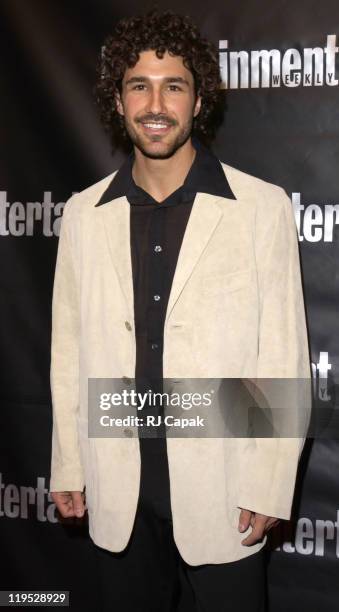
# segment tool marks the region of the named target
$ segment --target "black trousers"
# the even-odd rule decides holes
[[[101,611],[120,612],[265,612],[265,554],[264,549],[239,561],[222,564],[208,564],[197,566],[190,566],[181,557],[173,538],[166,439],[147,439],[140,439],[141,461],[141,481],[138,505],[133,531],[127,549],[118,553],[112,553],[93,544],[98,563],[101,607]]]

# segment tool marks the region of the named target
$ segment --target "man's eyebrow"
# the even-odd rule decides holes
[[[167,82],[177,82],[189,85],[189,84],[188,80],[178,76],[177,77],[173,76],[175,77],[171,77],[165,78],[166,83]]]
[[[176,76],[172,76],[174,77],[165,77],[164,81],[168,83],[178,83],[185,84],[189,85],[189,84],[188,80],[187,80],[182,77]],[[141,76],[134,76],[130,78],[126,81],[126,85],[128,84],[140,82],[146,82],[150,80],[149,77],[143,76],[139,75]]]
[[[140,83],[148,80],[147,79],[146,77],[132,77],[126,81],[126,85],[128,85],[128,83]]]

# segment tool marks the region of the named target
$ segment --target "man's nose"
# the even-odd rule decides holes
[[[166,112],[165,111],[165,107],[163,95],[161,91],[157,89],[153,89],[150,93],[148,101],[148,106],[147,110],[152,113],[154,114],[158,114]]]

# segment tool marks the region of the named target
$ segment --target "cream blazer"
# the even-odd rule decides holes
[[[310,364],[295,220],[291,202],[283,189],[223,163],[223,168],[236,200],[203,193],[196,195],[181,247],[169,299],[164,327],[163,373],[165,378],[311,378]],[[51,383],[53,410],[53,428],[50,491],[86,490],[90,536],[96,544],[116,553],[127,546],[133,527],[139,494],[140,466],[139,440],[135,429],[131,438],[88,438],[88,378],[134,378],[136,347],[134,329],[133,287],[130,248],[130,206],[125,196],[95,207],[113,177],[114,173],[67,200],[63,213],[55,273],[52,310]],[[253,554],[264,546],[266,539],[250,547],[240,544],[252,529],[240,534],[237,528],[241,508],[284,519],[290,518],[298,463],[305,437],[277,438],[229,438],[167,438],[174,539],[183,559],[191,565],[232,562]]]

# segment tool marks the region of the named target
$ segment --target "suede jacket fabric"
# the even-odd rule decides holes
[[[168,302],[164,326],[163,373],[164,378],[235,378],[254,379],[277,378],[310,379],[310,365],[296,227],[291,201],[281,188],[220,162],[235,199],[197,192],[181,247]],[[50,491],[86,490],[90,535],[97,545],[115,552],[125,549],[131,534],[138,500],[140,476],[140,452],[137,432],[132,428],[126,431],[126,438],[88,438],[88,378],[133,378],[135,371],[135,339],[132,272],[130,246],[130,205],[124,194],[100,206],[96,205],[114,177],[114,173],[67,200],[63,213],[55,274],[52,311],[51,385],[53,408],[52,456]],[[273,438],[167,438],[174,537],[181,555],[188,564],[195,565],[236,561],[261,550],[267,538],[249,548],[240,543],[249,532],[239,533],[237,527],[241,507],[285,520],[290,517],[298,464],[305,437]]]

